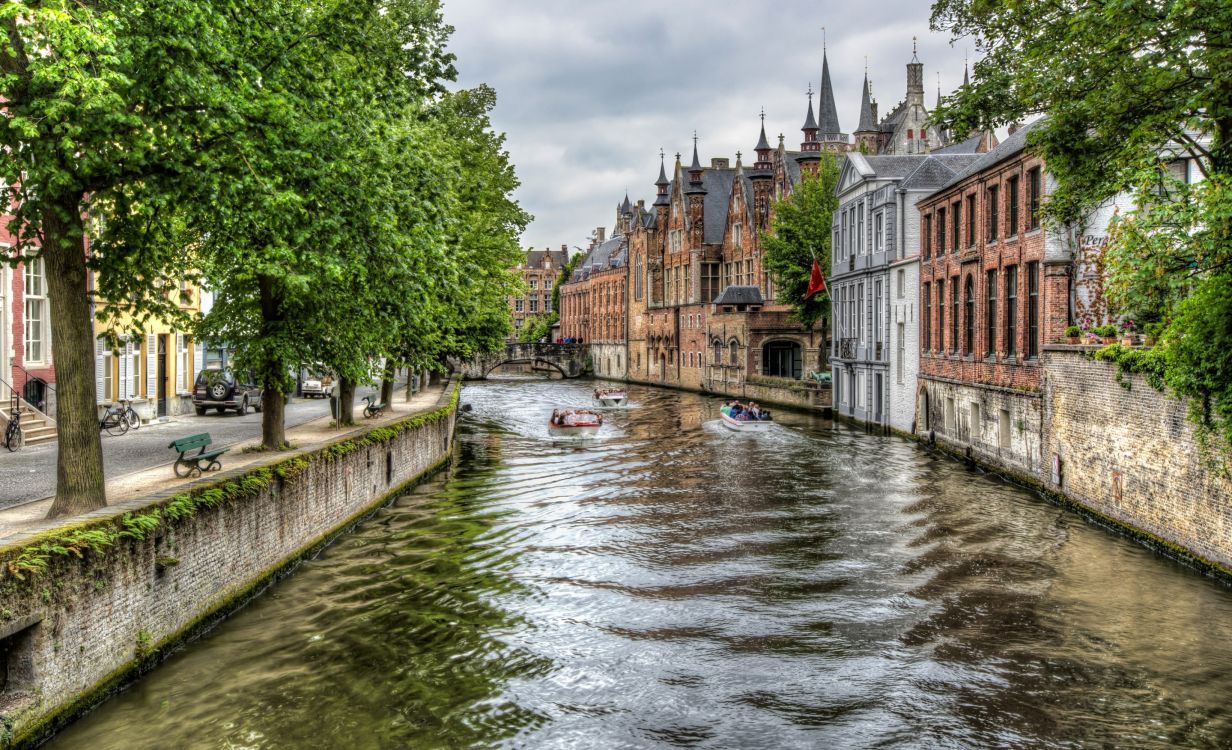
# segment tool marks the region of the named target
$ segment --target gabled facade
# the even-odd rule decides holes
[[[525,261],[512,269],[521,277],[523,284],[522,294],[508,298],[514,329],[509,340],[516,341],[519,330],[526,324],[526,320],[552,312],[552,291],[568,260],[568,246],[563,244],[559,250],[527,250]]]

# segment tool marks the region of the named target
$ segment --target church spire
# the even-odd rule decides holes
[[[757,158],[753,168],[755,173],[763,173],[767,174],[772,173],[773,169],[771,158],[772,149],[769,143],[766,135],[764,123],[765,119],[764,107],[760,114],[761,124],[758,143],[755,148],[757,154]]]
[[[666,205],[670,202],[669,193],[670,183],[665,172],[665,154],[662,148],[660,150],[660,172],[658,178],[655,183],[657,191],[656,198],[654,202],[654,206]]]
[[[828,56],[823,47],[823,62],[818,100],[818,119],[822,140],[837,140],[838,136],[842,136],[842,140],[846,140],[845,134],[842,133],[838,118],[828,64]]]
[[[697,144],[698,142],[698,137],[695,130],[693,137],[694,142],[692,163],[689,168],[689,189],[685,192],[692,193],[702,193],[706,192],[703,184],[703,168],[700,163]]]
[[[870,85],[867,70],[866,70],[863,83],[862,99],[861,103],[859,124],[856,133],[869,132],[876,130],[876,125],[872,109],[872,105]]]

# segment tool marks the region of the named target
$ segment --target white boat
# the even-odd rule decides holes
[[[572,410],[548,420],[549,433],[554,437],[586,437],[595,435],[599,431],[603,420],[601,415],[587,410]]]
[[[627,395],[624,389],[596,389],[594,396],[597,401],[605,407],[620,406],[624,405],[627,399]]]
[[[720,413],[721,419],[726,427],[734,431],[741,432],[760,432],[769,431],[775,423],[771,420],[739,420],[731,417],[725,413]]]

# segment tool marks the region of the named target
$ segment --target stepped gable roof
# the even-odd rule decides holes
[[[967,139],[936,150],[932,153],[939,154],[976,154],[984,136],[984,133],[977,133]]]
[[[736,305],[747,304],[760,304],[764,303],[759,287],[744,285],[730,285],[723,290],[719,296],[714,300],[714,304]]]
[[[978,154],[956,154],[942,155],[934,154],[923,157],[915,170],[914,170],[900,182],[899,188],[905,190],[930,190],[948,182],[953,176],[967,167],[978,158]]]
[[[529,268],[541,268],[544,260],[545,256],[551,259],[553,266],[557,269],[562,268],[567,261],[566,251],[561,250],[529,250],[526,255],[525,266]]]
[[[820,132],[824,134],[842,134],[838,118],[833,89],[830,78],[827,55],[823,50],[823,63],[820,90],[818,96],[818,105]]]
[[[1036,120],[1009,136],[996,147],[986,153],[981,154],[964,169],[959,171],[951,180],[940,187],[938,191],[946,189],[968,177],[985,170],[1001,162],[1017,156],[1026,149],[1028,133],[1043,120]]]

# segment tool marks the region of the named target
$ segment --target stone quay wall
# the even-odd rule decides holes
[[[179,644],[210,627],[308,555],[448,459],[451,454],[459,384],[447,386],[435,407],[258,468],[241,468],[163,495],[109,507],[4,544],[0,555],[0,748],[32,746],[128,681],[150,669]]]
[[[1186,419],[1187,402],[1169,397],[1149,386],[1140,375],[1123,375],[1131,389],[1127,390],[1116,381],[1117,365],[1095,360],[1081,347],[1046,347],[1044,352],[1043,487],[1118,525],[1127,526],[1130,533],[1162,552],[1232,576],[1232,480],[1214,471],[1204,462],[1193,424]]]

